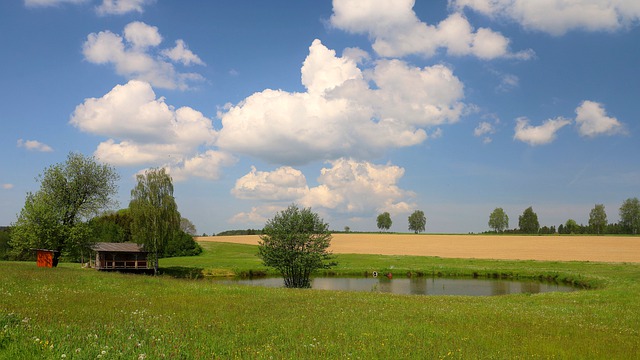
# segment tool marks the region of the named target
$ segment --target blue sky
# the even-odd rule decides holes
[[[39,189],[35,178],[50,164],[63,162],[69,152],[82,152],[114,166],[121,176],[118,197],[120,207],[127,207],[136,172],[164,165],[173,176],[179,211],[195,224],[199,233],[216,233],[228,229],[259,228],[278,211],[294,202],[318,212],[333,229],[376,230],[375,217],[384,210],[392,213],[392,231],[407,231],[407,217],[415,208],[425,211],[428,232],[478,232],[486,230],[489,215],[496,207],[505,208],[513,229],[525,208],[532,206],[542,225],[558,225],[570,218],[586,225],[593,204],[604,204],[610,222],[618,222],[618,209],[624,199],[640,196],[639,128],[640,72],[640,4],[635,0],[553,0],[539,3],[523,0],[466,0],[432,1],[391,0],[279,1],[12,0],[0,2],[0,97],[2,104],[0,142],[0,226],[14,222],[27,192]]]

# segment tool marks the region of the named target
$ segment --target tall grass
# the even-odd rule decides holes
[[[289,359],[320,358],[360,359],[508,359],[531,358],[580,359],[630,359],[640,354],[640,265],[579,262],[534,262],[471,260],[390,256],[339,255],[337,272],[360,272],[389,268],[393,271],[415,271],[466,274],[510,274],[516,276],[557,275],[584,279],[594,285],[596,289],[566,293],[523,294],[491,297],[438,296],[410,296],[376,293],[281,289],[216,284],[208,281],[95,272],[67,263],[56,269],[39,269],[32,263],[0,262],[0,358],[5,359],[219,359]],[[200,257],[162,260],[161,267],[189,267],[236,272],[261,269],[253,246],[204,243],[206,252]]]

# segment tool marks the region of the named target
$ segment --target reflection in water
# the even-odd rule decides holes
[[[312,279],[312,289],[355,291],[370,291],[400,294],[435,295],[454,295],[487,296],[524,293],[564,292],[577,290],[573,287],[552,283],[544,283],[533,281],[516,281],[485,279],[457,279],[422,277],[402,278],[387,279],[386,277],[370,278],[363,278],[320,277]],[[259,278],[257,279],[235,279],[213,280],[219,282],[231,284],[240,284],[273,287],[283,287],[283,278]]]

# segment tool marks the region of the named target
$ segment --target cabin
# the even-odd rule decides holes
[[[135,243],[112,243],[100,242],[93,245],[92,250],[96,252],[95,263],[95,269],[102,271],[115,271],[138,272],[151,272],[154,270],[149,268],[150,263],[147,259],[148,252],[144,250],[144,247]]]
[[[58,258],[55,254],[60,253],[56,250],[40,249],[33,249],[36,253],[36,261],[37,267],[41,267],[50,268],[56,267],[58,262]]]

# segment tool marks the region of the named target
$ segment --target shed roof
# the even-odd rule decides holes
[[[92,248],[94,251],[101,252],[142,252],[146,253],[143,246],[135,243],[118,243],[98,242],[93,245]]]

